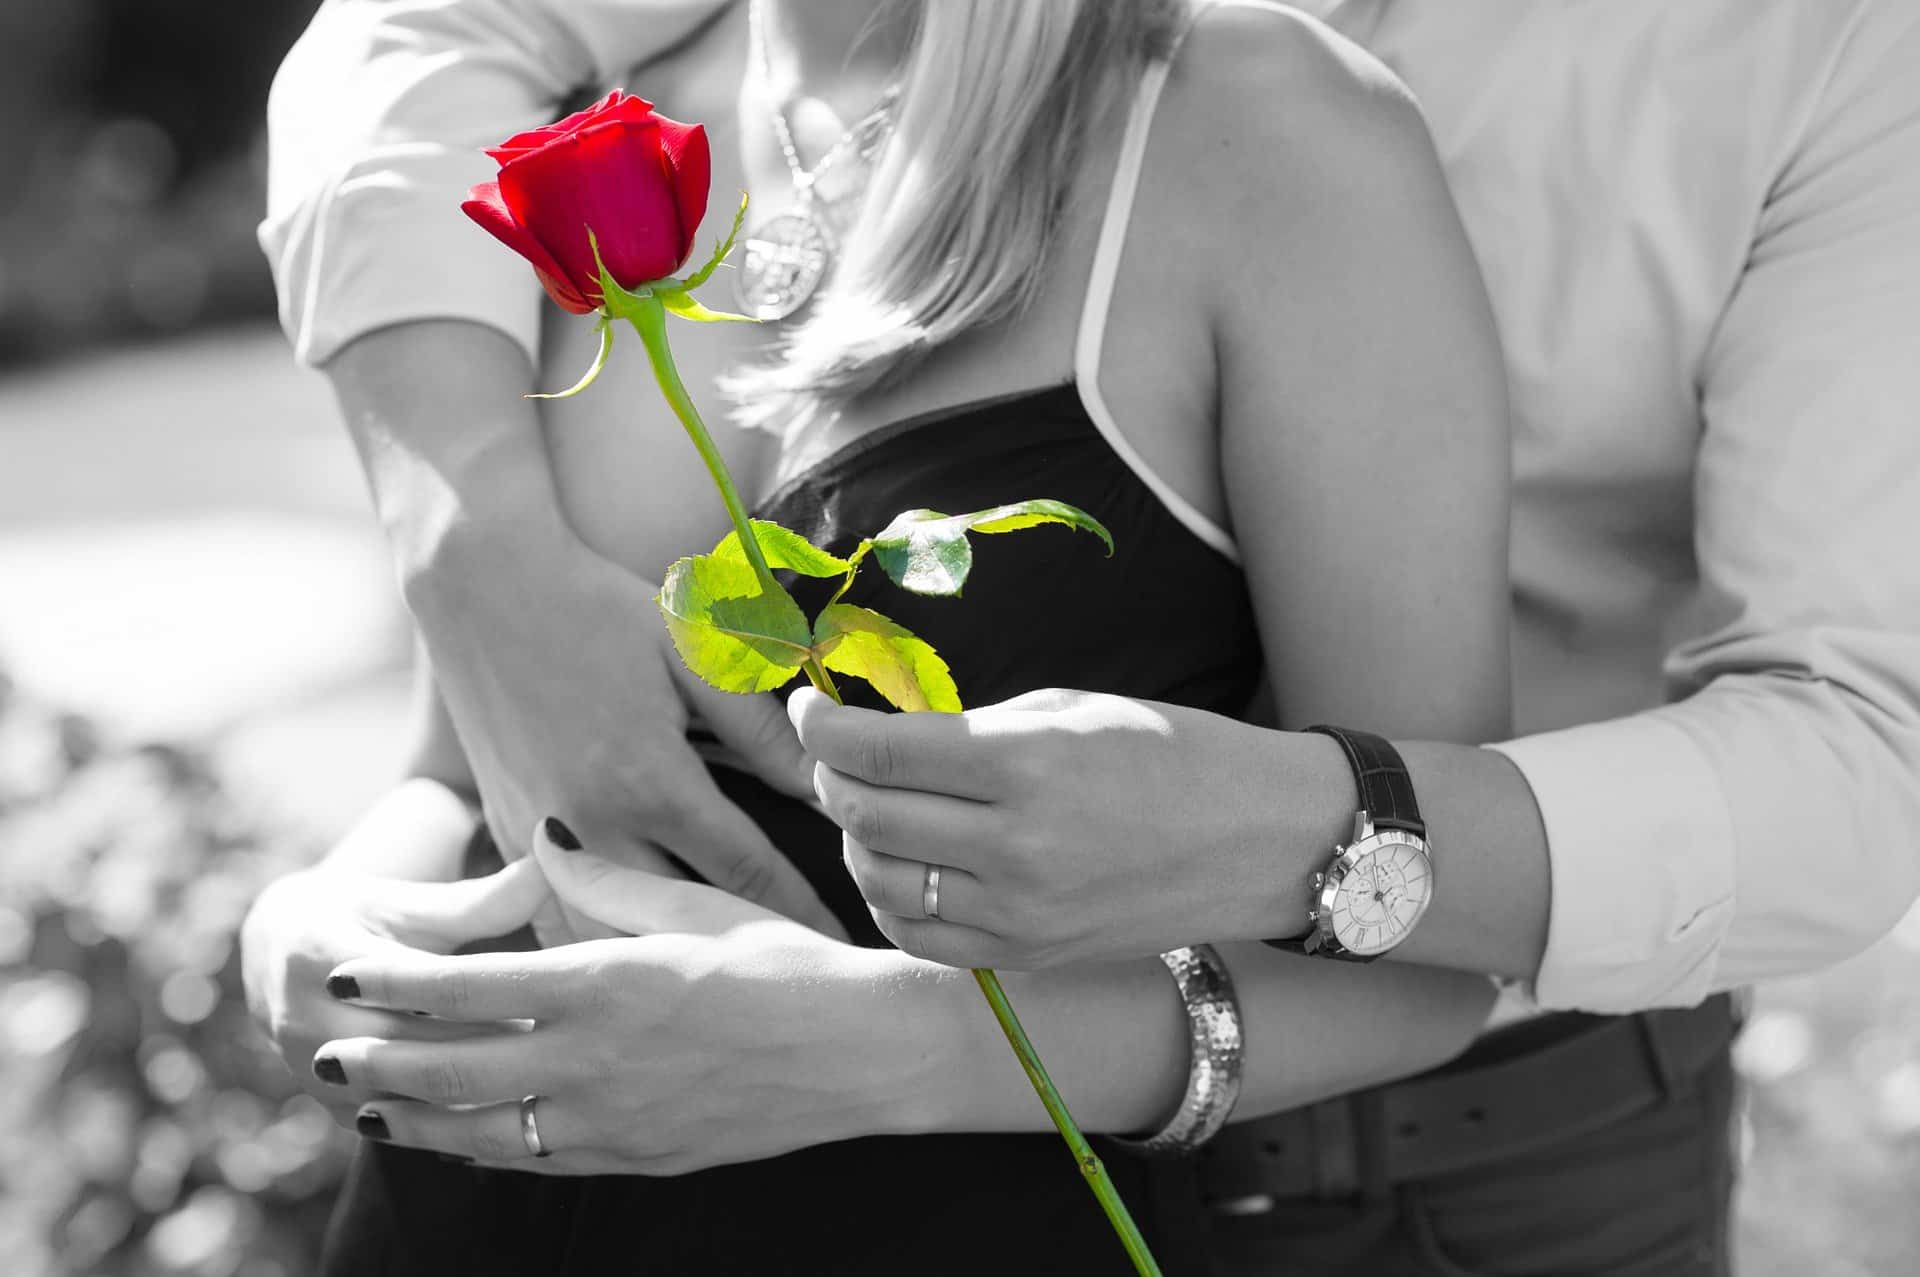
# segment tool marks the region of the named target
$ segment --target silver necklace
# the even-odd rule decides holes
[[[765,34],[762,0],[751,0],[749,7],[749,59],[769,102],[771,122],[793,182],[795,202],[791,208],[748,227],[744,260],[735,280],[737,300],[744,313],[759,320],[781,320],[800,310],[810,299],[831,267],[844,223],[837,214],[864,191],[867,172],[889,130],[898,86],[889,87],[871,111],[839,137],[810,170],[803,165],[785,111],[774,101],[771,65]],[[851,155],[861,166],[846,190],[831,199],[823,191],[820,180]]]

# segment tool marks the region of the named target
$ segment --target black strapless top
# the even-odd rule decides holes
[[[336,1213],[323,1271],[338,1277],[433,1273],[535,1277],[541,1274],[929,1274],[1125,1272],[1126,1258],[1055,1134],[865,1138],[669,1179],[626,1177],[562,1179],[458,1167],[430,1153],[364,1144]],[[841,554],[910,507],[959,513],[1039,496],[1083,507],[1113,532],[1114,555],[1089,535],[1054,526],[974,539],[975,565],[963,598],[928,598],[901,591],[874,564],[863,570],[848,600],[881,611],[932,643],[949,663],[965,704],[978,707],[1049,685],[1115,693],[1239,715],[1253,693],[1262,657],[1241,571],[1181,523],[1105,441],[1071,385],[917,417],[861,438],[769,496],[756,511]],[[793,859],[861,944],[884,944],[841,865],[838,830],[818,814],[737,772],[715,769],[722,785]],[[1185,1175],[1111,1153],[1108,1166],[1168,1272],[1194,1270],[1180,1255],[1192,1203]],[[793,591],[812,616],[832,583],[797,580]],[[849,701],[879,704],[864,684],[842,679]]]

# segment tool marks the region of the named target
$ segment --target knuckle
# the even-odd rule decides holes
[[[883,731],[869,731],[862,734],[857,741],[856,754],[864,775],[875,783],[888,783],[894,776],[897,764],[894,746],[890,734]]]
[[[874,906],[869,906],[869,912],[878,930],[900,950],[914,956],[925,957],[919,946],[921,938],[907,920]]]
[[[423,1071],[420,1084],[425,1093],[422,1098],[450,1101],[460,1100],[468,1094],[467,1081],[459,1065],[450,1059],[439,1058],[430,1062]]]
[[[475,995],[472,982],[466,971],[456,968],[446,972],[438,979],[438,999],[446,1009],[457,1016],[472,1010]]]
[[[722,875],[723,886],[733,894],[752,901],[762,901],[773,895],[778,879],[774,866],[764,857],[745,852],[739,852],[728,859]]]
[[[1026,894],[1017,892],[995,899],[992,909],[994,929],[997,933],[1022,941],[1029,940],[1042,930],[1046,922],[1045,911],[1036,906]]]
[[[621,1080],[622,1062],[618,1053],[604,1046],[596,1046],[585,1049],[580,1060],[581,1069],[590,1087],[597,1093],[618,1094],[616,1086]]]
[[[843,829],[857,841],[869,847],[874,847],[882,842],[883,822],[878,806],[870,795],[850,793],[843,797],[840,803],[840,822]]]
[[[1030,825],[1019,825],[1007,829],[996,844],[999,853],[991,860],[991,869],[995,876],[1007,883],[1010,889],[1029,892],[1044,882],[1043,868],[1049,861],[1051,839],[1042,831]]]

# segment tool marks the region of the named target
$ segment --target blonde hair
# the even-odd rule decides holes
[[[891,137],[878,157],[862,211],[845,236],[833,278],[816,295],[810,313],[783,335],[772,360],[732,372],[720,380],[740,423],[788,431],[896,375],[922,354],[971,329],[1005,318],[1031,300],[1092,125],[1121,86],[1131,86],[1146,59],[1165,51],[1187,9],[1187,0],[923,0],[907,58]]]

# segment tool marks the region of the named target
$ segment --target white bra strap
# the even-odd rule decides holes
[[[1166,57],[1149,62],[1138,86],[1124,134],[1095,253],[1077,337],[1074,362],[1075,380],[1083,406],[1108,445],[1179,521],[1204,542],[1238,564],[1241,558],[1232,537],[1156,474],[1119,429],[1100,389],[1099,376],[1105,329],[1155,111],[1179,41]],[[1196,13],[1188,20],[1187,30],[1200,15]]]

